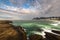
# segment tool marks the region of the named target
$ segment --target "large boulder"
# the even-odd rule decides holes
[[[60,34],[58,34],[51,32],[52,33],[48,32],[44,32],[47,34],[45,35],[47,40],[60,40]]]
[[[59,34],[60,34],[60,30],[52,30],[52,32]]]
[[[17,26],[16,28],[15,26],[15,30],[19,33],[20,40],[27,40],[27,36],[25,31],[24,28],[20,27],[22,26]]]
[[[20,27],[16,26],[18,27],[13,26],[15,25],[9,24],[11,21],[0,21],[0,40],[27,40],[27,37],[25,32],[23,28],[22,30],[22,27],[18,26]]]

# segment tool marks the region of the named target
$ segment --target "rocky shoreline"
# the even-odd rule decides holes
[[[27,35],[24,29],[25,28],[20,27],[22,26],[16,26],[11,24],[14,22],[7,20],[0,20],[0,40],[60,40],[60,31],[58,30],[50,30],[53,32],[43,32],[47,35],[43,35],[46,37],[44,39],[42,35],[35,34],[31,35],[30,34],[28,38],[27,39]]]

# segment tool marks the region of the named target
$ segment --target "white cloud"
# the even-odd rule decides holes
[[[13,4],[13,6],[9,6],[5,4],[2,4],[0,5],[0,8],[2,8],[7,10],[2,10],[2,9],[0,9],[0,12],[4,13],[2,15],[8,14],[7,18],[8,16],[11,17],[12,19],[15,19],[16,18],[16,19],[32,19],[33,17],[37,17],[37,16],[58,16],[58,15],[60,16],[59,14],[60,14],[60,11],[59,10],[60,10],[60,6],[59,5],[60,5],[60,1],[59,0],[37,0],[37,1],[35,1],[30,4],[31,6],[29,8],[26,9],[26,8],[24,8],[21,5],[24,4],[26,2],[26,0],[10,0],[10,1]],[[16,5],[16,7],[14,7],[14,5]],[[40,1],[42,1],[40,2]],[[41,3],[42,2],[42,3]],[[1,13],[0,14],[1,14]]]
[[[35,8],[28,8],[27,10],[26,8],[17,8],[17,7],[13,7],[13,6],[7,6],[7,5],[5,5],[5,9],[4,10],[3,9],[0,9],[0,13],[1,15],[0,15],[1,17],[4,17],[3,19],[6,19],[6,18],[8,19],[10,18],[14,20],[14,19],[18,19],[19,20],[19,19],[22,20],[22,19],[32,19],[32,17],[38,16],[39,11],[36,9]],[[2,13],[4,13],[2,14]],[[2,15],[3,15],[3,16]],[[29,16],[28,16],[29,15]]]

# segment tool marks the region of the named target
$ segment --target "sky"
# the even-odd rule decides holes
[[[35,0],[0,0],[0,15],[1,13],[0,18],[2,19],[6,19],[19,20],[31,20],[33,18],[38,16],[38,13],[41,11],[39,11],[38,11],[38,7],[39,7],[39,10],[40,10],[40,9],[41,5],[40,7],[39,6],[36,5],[35,4]],[[37,2],[37,4],[38,4],[38,3]],[[40,4],[39,3],[39,5],[40,5]]]
[[[60,10],[59,12],[60,8],[60,5],[59,7],[60,3],[60,0],[0,0],[0,20],[3,20],[1,19],[6,20],[30,20],[35,17],[42,17],[45,16],[43,17],[56,16],[60,16]]]

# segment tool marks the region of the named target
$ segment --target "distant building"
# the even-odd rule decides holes
[[[37,17],[32,19],[35,20],[39,20],[43,19],[46,20],[44,19],[49,20],[47,19],[52,20],[60,20],[60,17],[39,17],[41,18]]]

